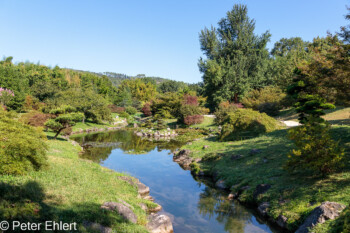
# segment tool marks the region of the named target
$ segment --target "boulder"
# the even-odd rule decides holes
[[[204,144],[203,149],[208,149],[209,147],[209,145],[205,145]]]
[[[266,215],[267,217],[267,213],[269,206],[270,208],[270,203],[268,202],[265,202],[261,203],[258,207],[258,211],[261,215],[265,217]]]
[[[220,189],[224,189],[222,190],[228,189],[228,188],[224,180],[219,180],[215,183],[215,187],[219,188]]]
[[[161,211],[162,210],[162,206],[156,203],[155,203],[157,206],[153,208],[149,208],[148,211],[148,212],[152,213]]]
[[[146,213],[148,210],[148,208],[146,204],[144,203],[140,203],[139,205],[143,211],[144,210]]]
[[[147,229],[152,233],[171,233],[173,232],[173,228],[172,223],[169,217],[165,215],[154,214],[150,214],[148,218]]]
[[[235,194],[231,193],[230,193],[227,198],[229,200],[233,200],[235,198]]]
[[[138,189],[138,193],[142,196],[143,196],[147,195],[150,191],[149,187],[140,182],[136,184]]]
[[[136,223],[137,221],[137,217],[133,211],[128,207],[121,203],[111,202],[106,202],[100,207],[103,209],[111,211],[115,211],[125,219],[133,223]]]
[[[297,229],[296,233],[305,233],[309,232],[309,229],[313,228],[315,225],[324,223],[325,221],[330,219],[334,219],[339,216],[340,212],[346,207],[344,205],[334,202],[330,202],[326,201],[328,202],[324,202],[319,206],[314,209],[306,219],[302,225]]]
[[[261,184],[257,185],[257,186],[253,194],[254,199],[257,199],[258,196],[267,192],[271,187],[271,185],[267,184]]]
[[[183,150],[182,150],[177,154],[173,156],[173,161],[176,162],[185,169],[189,169],[192,162],[192,158],[189,157],[190,151],[190,150],[185,149]]]
[[[286,228],[287,226],[287,220],[288,220],[285,216],[281,215],[279,215],[276,222],[278,226],[280,226],[282,228]]]
[[[136,186],[136,184],[132,178],[127,176],[119,176],[118,179],[123,180],[127,182],[133,186]]]
[[[93,230],[93,232],[107,233],[111,233],[113,232],[112,228],[108,227],[106,227],[98,223],[87,222],[83,222],[83,226],[88,229]]]

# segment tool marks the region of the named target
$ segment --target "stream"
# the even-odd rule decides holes
[[[226,198],[228,194],[220,190],[214,188],[209,180],[200,180],[192,176],[190,172],[182,169],[172,158],[172,152],[179,148],[182,144],[173,140],[168,142],[153,142],[136,136],[132,131],[124,130],[117,131],[83,135],[71,137],[83,146],[85,150],[81,157],[88,159],[121,173],[126,173],[139,179],[141,182],[150,187],[150,195],[164,208],[160,213],[168,215],[172,221],[175,233],[179,232],[184,233],[207,232],[226,232],[237,233],[244,232],[248,233],[259,232],[280,232],[271,226],[264,220],[258,217],[254,211],[242,205],[235,201],[228,201]]]

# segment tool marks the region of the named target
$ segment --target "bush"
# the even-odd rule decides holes
[[[228,141],[233,140],[237,140],[259,136],[261,134],[273,131],[282,127],[274,118],[270,117],[264,113],[260,113],[251,109],[238,109],[233,112],[228,113],[226,117],[223,122],[223,126],[221,132],[219,136],[220,140]]]
[[[53,115],[51,114],[46,114],[39,112],[33,111],[22,115],[20,119],[20,121],[26,124],[37,127],[43,127],[46,125],[44,125],[47,120],[53,117]]]
[[[119,114],[118,113],[119,117],[120,117],[128,119],[130,116],[127,112],[123,112]]]
[[[21,175],[33,170],[38,170],[47,164],[46,151],[47,147],[45,143],[45,136],[40,129],[24,124],[11,118],[9,114],[0,110],[0,135],[2,135],[0,142],[0,174],[6,174]]]
[[[186,125],[190,125],[199,124],[203,122],[204,118],[202,115],[191,115],[193,116],[188,116],[184,118],[184,122]]]
[[[189,105],[185,104],[180,107],[178,118],[179,122],[184,123],[185,123],[185,119],[189,116],[200,115],[202,114],[202,109],[199,107],[195,105]]]
[[[268,86],[264,88],[259,90],[251,90],[242,100],[243,105],[247,108],[251,108],[258,111],[267,113],[268,115],[273,114],[271,115],[278,113],[279,110],[283,108],[286,95],[280,88],[271,86]]]
[[[121,107],[117,107],[117,106],[113,104],[109,104],[111,105],[108,105],[108,107],[112,113],[119,113],[125,111],[125,108]]]
[[[143,113],[146,117],[151,116],[152,116],[151,107],[152,106],[148,103],[147,103],[143,106],[142,111]]]
[[[228,113],[233,112],[237,109],[236,105],[232,104],[227,101],[225,102],[220,103],[218,107],[214,113],[215,117],[216,116],[214,120],[215,124],[220,125],[222,124],[226,117],[227,117]]]
[[[306,124],[289,130],[289,138],[294,141],[296,148],[288,155],[289,159],[285,167],[290,170],[303,169],[308,169],[316,173],[324,175],[335,171],[340,165],[340,163],[344,155],[344,149],[339,146],[338,142],[332,140],[329,132],[330,126],[328,123],[322,124],[315,118],[310,118],[306,123]]]
[[[130,115],[135,115],[137,113],[137,109],[133,107],[130,106],[125,108],[125,112],[129,114]]]

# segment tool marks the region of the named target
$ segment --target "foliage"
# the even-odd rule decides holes
[[[45,136],[40,129],[34,128],[28,125],[21,123],[4,111],[0,110],[0,133],[1,137],[0,142],[0,174],[8,174],[21,175],[33,170],[38,170],[47,164],[46,151],[47,147],[45,143]]]
[[[119,102],[120,103],[127,101],[130,101],[130,96],[132,97],[131,98],[136,100],[146,102],[152,100],[156,94],[156,89],[155,85],[150,82],[146,82],[141,79],[135,79],[131,80],[124,80],[118,87],[118,94],[124,97],[120,99]],[[127,103],[122,106],[124,107],[128,106]]]
[[[157,90],[162,93],[166,93],[171,92],[175,93],[176,92],[181,92],[189,87],[183,82],[182,82],[171,80],[168,81],[162,82],[161,84],[157,86]]]
[[[286,98],[286,94],[278,87],[271,86],[267,86],[259,90],[252,90],[249,92],[247,94],[242,100],[243,105],[248,108],[251,108],[255,110],[259,110],[260,112],[264,112],[268,114],[273,116],[277,115],[279,110],[283,108],[283,102]]]
[[[215,124],[220,125],[223,123],[227,116],[229,112],[234,112],[237,108],[234,104],[227,102],[229,101],[223,101],[225,102],[221,102],[218,107],[217,106],[215,113],[214,111],[215,118],[214,120]]]
[[[193,162],[190,164],[191,172],[197,175],[200,171],[200,166],[197,164],[199,163]]]
[[[264,113],[260,113],[251,109],[237,109],[236,111],[228,113],[226,118],[223,123],[222,129],[219,137],[221,141],[228,141],[237,140],[255,137],[260,135],[264,133],[268,133],[281,128],[279,122]]]
[[[126,112],[122,112],[118,114],[119,116],[120,117],[128,119],[130,118],[130,115]]]
[[[152,115],[158,115],[159,117],[168,118],[176,118],[179,114],[179,110],[182,104],[183,98],[182,94],[176,93],[168,93],[166,94],[160,94],[153,100],[151,105]]]
[[[218,28],[205,29],[200,32],[200,39],[201,49],[208,58],[205,60],[201,58],[199,62],[199,67],[203,75],[205,94],[212,109],[214,109],[217,105],[223,101],[238,102],[243,95],[252,88],[260,88],[270,82],[270,78],[267,71],[269,60],[269,54],[266,45],[270,38],[270,35],[268,31],[259,36],[254,34],[255,25],[255,21],[249,18],[247,7],[243,5],[234,5],[233,9],[227,13],[226,17],[221,19],[218,24]]]
[[[150,116],[152,116],[151,107],[150,103],[145,103],[142,109],[143,114],[147,117]]]
[[[319,174],[325,175],[337,170],[344,155],[344,149],[339,146],[339,142],[335,142],[331,137],[329,132],[330,126],[328,123],[324,124],[319,124],[318,119],[310,118],[307,123],[302,126],[293,128],[289,130],[289,138],[295,143],[296,147],[288,156],[289,160],[286,165],[287,168],[291,170],[304,169],[309,169]]]
[[[344,42],[348,44],[350,43],[350,25],[345,25],[347,26],[342,26],[341,28],[341,32],[339,33],[338,34],[342,37]],[[346,20],[350,20],[350,7],[347,7],[348,12],[345,17]]]
[[[31,111],[21,116],[20,121],[26,124],[37,127],[44,127],[47,120],[53,117],[53,115],[49,114],[42,113],[37,111]]]
[[[112,113],[119,113],[125,111],[125,108],[121,107],[119,107],[113,104],[109,104],[108,107]]]
[[[135,115],[137,113],[137,109],[131,106],[129,106],[125,108],[125,112],[129,114],[130,115]]]
[[[308,58],[309,54],[307,49],[309,43],[304,41],[299,37],[294,37],[290,38],[283,38],[276,42],[271,52],[273,59],[269,65],[268,72],[272,77],[273,83],[283,89],[284,89],[290,85],[292,81],[294,75],[293,71],[301,61]]]
[[[51,119],[48,120],[45,124],[46,128],[47,127],[56,133],[54,137],[55,140],[57,137],[61,132],[61,131],[66,129],[67,128],[74,126],[76,122],[83,120],[84,116],[84,114],[80,112],[75,112],[74,108],[70,106],[62,106],[61,108],[55,109],[50,112],[51,114],[55,114],[56,116],[55,118]]]
[[[320,117],[326,113],[322,110],[335,108],[335,106],[331,104],[326,103],[326,100],[318,95],[315,89],[317,84],[317,80],[312,77],[303,74],[301,70],[296,70],[297,75],[294,79],[292,85],[288,87],[288,94],[292,96],[296,101],[296,105],[295,103],[296,110],[299,114],[299,120],[301,123],[305,123],[310,115],[311,116],[318,119],[319,122],[322,122],[324,120]]]
[[[191,116],[187,116],[184,118],[184,122],[186,125],[190,125],[199,124],[203,122],[204,118],[202,115],[189,115]]]
[[[4,106],[6,106],[11,100],[14,96],[15,96],[13,91],[5,88],[0,87],[0,104]]]

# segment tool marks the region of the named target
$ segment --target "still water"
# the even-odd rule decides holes
[[[162,213],[167,215],[172,219],[174,232],[188,233],[203,232],[227,232],[236,233],[245,232],[249,233],[258,232],[279,232],[262,220],[255,216],[253,212],[236,202],[226,200],[227,194],[212,187],[209,181],[201,180],[197,180],[193,178],[190,172],[182,169],[179,165],[172,160],[172,152],[182,145],[176,141],[164,142],[151,142],[145,139],[142,139],[133,134],[132,131],[122,130],[106,133],[90,134],[83,137],[72,138],[85,147],[85,152],[81,156],[99,163],[103,166],[110,168],[116,171],[129,174],[139,179],[141,182],[150,187],[150,194],[163,208]]]

